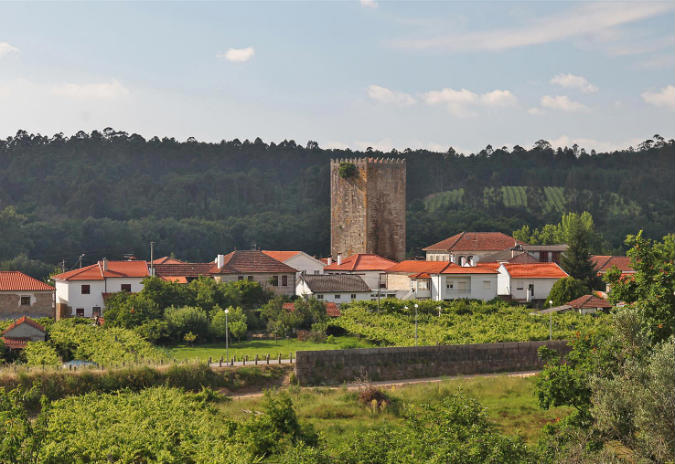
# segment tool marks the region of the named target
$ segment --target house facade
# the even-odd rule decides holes
[[[401,299],[432,299],[432,276],[438,274],[449,266],[450,262],[438,262],[415,260],[404,260],[388,269],[386,273],[386,284],[387,292],[396,292],[397,297]]]
[[[426,252],[426,260],[431,261],[443,261],[452,262],[461,266],[470,266],[478,263],[486,256],[502,251],[509,250],[515,246],[520,245],[524,245],[524,243],[516,240],[512,237],[500,232],[462,232],[427,247],[422,250]]]
[[[54,317],[54,310],[55,308],[54,297],[55,288],[47,284],[18,271],[0,271],[0,319],[15,319],[23,316],[27,316],[35,318],[44,317]]]
[[[69,317],[95,317],[103,315],[104,306],[107,295],[123,291],[134,293],[142,291],[143,285],[142,280],[149,276],[148,265],[146,261],[110,261],[104,258],[95,264],[63,273],[53,277],[55,284],[56,308],[56,318]]]
[[[27,342],[32,341],[44,341],[46,333],[44,327],[28,317],[24,316],[16,320],[0,333],[0,338],[3,342],[5,346],[11,350],[24,348]]]
[[[304,252],[300,251],[282,251],[262,250],[262,252],[274,259],[283,263],[297,270],[299,274],[310,274],[315,275],[324,273],[324,268],[325,264],[320,260],[311,256]]]
[[[382,292],[387,288],[386,281],[386,274],[388,269],[397,263],[396,262],[374,254],[360,253],[355,254],[343,259],[341,254],[338,254],[337,261],[328,263],[324,268],[324,273],[329,274],[345,274],[358,275],[364,280],[371,290]]]
[[[359,275],[341,274],[337,274],[331,275],[325,274],[323,275],[301,275],[296,287],[296,294],[303,298],[315,298],[326,303],[333,303],[338,304],[347,303],[355,301],[369,301],[377,299],[371,296],[372,292],[370,288],[366,283]]]
[[[561,279],[569,276],[557,263],[541,263],[523,264],[501,263],[498,269],[499,273],[498,280],[498,294],[503,297],[519,302],[542,302],[546,300],[554,284]]]
[[[259,250],[237,250],[225,255],[218,255],[209,273],[217,282],[228,282],[245,280],[257,282],[264,288],[269,290],[277,295],[288,296],[295,296],[297,270],[271,257]]]
[[[459,265],[452,263],[443,270],[432,278],[432,299],[440,301],[459,299],[476,299],[484,301],[488,301],[497,297],[497,281],[498,271],[494,265],[486,264],[479,264],[469,267]]]

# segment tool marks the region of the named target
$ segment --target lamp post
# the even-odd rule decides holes
[[[226,316],[226,358],[229,362],[229,336],[228,321],[228,317],[229,309],[225,309],[224,311]]]
[[[553,312],[551,311],[549,314],[549,340],[552,340],[552,316]],[[552,304],[553,304],[552,300],[550,300],[548,301],[549,305],[549,309],[552,308]]]
[[[440,305],[438,307],[437,305],[438,312],[438,316],[440,319],[441,315],[441,309],[442,309]]]
[[[415,312],[415,346],[418,346],[418,304],[416,303],[414,304]]]

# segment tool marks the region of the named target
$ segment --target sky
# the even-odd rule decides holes
[[[21,130],[48,135],[109,127],[142,135],[211,141],[262,138],[266,143],[292,139],[303,145],[311,139],[324,148],[381,149],[424,148],[444,152],[451,146],[464,154],[491,146],[529,146],[542,137],[556,146],[577,145],[602,151],[633,146],[657,133],[667,138],[675,137],[675,2],[444,2],[357,0],[304,2],[94,2],[0,3],[0,138]]]

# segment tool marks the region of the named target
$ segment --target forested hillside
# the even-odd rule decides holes
[[[257,138],[254,142],[234,140],[211,143],[140,137],[108,128],[101,132],[79,132],[72,137],[32,135],[23,131],[0,142],[0,261],[14,260],[37,269],[51,267],[64,259],[67,268],[74,266],[81,253],[85,264],[104,256],[117,259],[128,253],[147,258],[150,240],[157,242],[156,255],[170,254],[189,260],[211,260],[215,253],[237,248],[302,249],[312,254],[325,255],[329,249],[329,159],[339,157],[378,156],[407,158],[408,249],[412,256],[422,247],[461,230],[496,230],[510,233],[525,224],[535,227],[559,221],[561,211],[591,211],[598,231],[604,235],[608,249],[620,249],[625,235],[644,228],[647,236],[658,238],[674,230],[673,189],[675,182],[675,142],[656,136],[634,149],[610,153],[587,153],[579,148],[553,149],[542,139],[531,148],[494,149],[490,146],[478,153],[465,156],[454,151],[435,153],[424,150],[383,153],[375,151],[323,150],[314,141],[302,146],[292,141],[267,144]]]

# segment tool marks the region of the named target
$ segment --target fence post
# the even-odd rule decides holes
[[[219,360],[219,367],[222,367],[223,359],[223,357],[222,354]]]
[[[212,358],[211,355],[208,359],[208,365],[210,366],[212,362]]]
[[[266,355],[266,364],[269,365],[270,358],[270,354],[268,352]]]
[[[248,355],[245,355],[243,358],[243,365],[246,365],[246,363],[248,360]]]
[[[278,353],[278,363],[281,364],[281,353]]]
[[[289,356],[289,361],[291,365],[293,362],[293,352],[291,352]]]
[[[259,358],[257,353],[255,356],[255,360],[254,363],[257,367],[258,363],[258,360]]]

